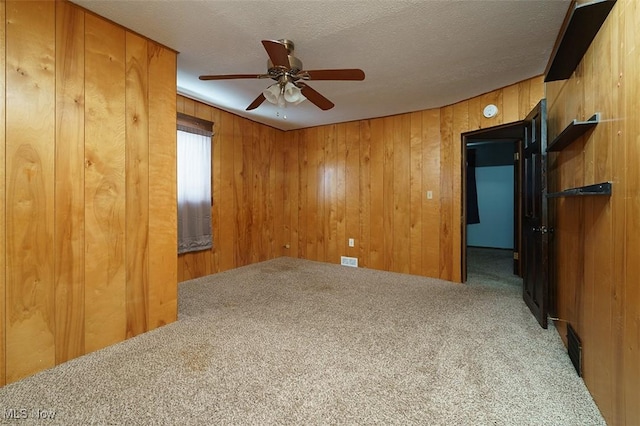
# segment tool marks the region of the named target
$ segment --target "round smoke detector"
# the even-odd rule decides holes
[[[497,115],[498,111],[498,110],[497,106],[493,104],[490,104],[485,107],[483,111],[483,115],[487,118],[491,118]]]

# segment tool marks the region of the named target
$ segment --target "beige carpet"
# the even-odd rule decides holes
[[[180,284],[179,322],[75,360],[0,389],[0,413],[3,423],[19,423],[6,418],[11,409],[25,409],[29,419],[18,424],[177,424],[293,424],[550,425],[592,425],[605,424],[580,378],[576,375],[555,329],[542,330],[522,301],[519,281],[508,274],[509,260],[496,250],[471,250],[468,285],[460,285],[412,276],[285,258],[281,258]],[[36,420],[38,410],[55,412],[54,420]]]

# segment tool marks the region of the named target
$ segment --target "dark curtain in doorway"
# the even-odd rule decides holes
[[[477,190],[475,169],[476,163],[476,149],[467,149],[467,156],[466,173],[467,197],[467,224],[475,224],[480,223],[478,204]]]

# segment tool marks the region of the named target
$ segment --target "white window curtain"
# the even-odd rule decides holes
[[[197,134],[190,131],[181,130],[179,125],[177,133],[177,188],[178,210],[178,254],[212,248],[211,193],[211,134],[206,132],[198,132],[206,134]]]

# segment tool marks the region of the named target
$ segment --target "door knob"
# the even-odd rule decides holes
[[[531,229],[535,232],[540,232],[541,234],[545,234],[549,233],[553,231],[551,228],[547,228],[546,226],[542,226],[538,227],[534,227]]]

